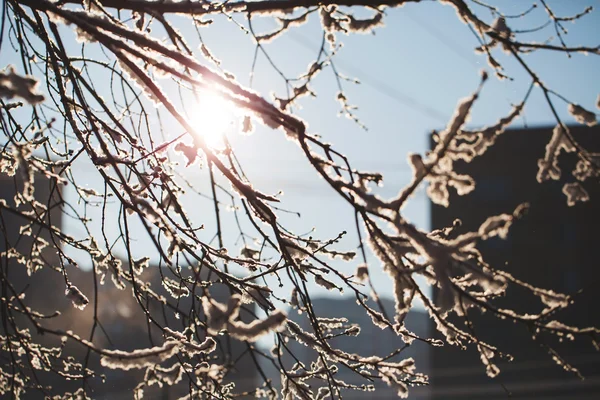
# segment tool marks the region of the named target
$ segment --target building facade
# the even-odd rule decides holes
[[[346,352],[367,356],[374,355],[384,357],[405,346],[402,338],[388,328],[383,330],[374,325],[370,317],[362,307],[358,305],[355,298],[349,297],[340,298],[328,297],[312,298],[312,306],[318,317],[332,318],[346,317],[349,323],[359,325],[361,329],[360,334],[355,337],[341,336],[329,341],[332,346]],[[416,372],[428,374],[430,370],[430,346],[422,342],[416,341],[391,360],[396,361],[411,357],[415,360]],[[367,392],[351,390],[342,390],[343,399],[398,399],[397,392],[379,379],[375,379],[372,383],[375,388],[375,392]],[[406,328],[420,337],[430,337],[432,330],[431,321],[427,313],[417,309],[412,309],[405,320]],[[296,359],[308,366],[317,359],[317,352],[296,342],[290,341],[287,346],[297,359],[293,358],[285,351],[283,361],[287,370],[296,363]],[[349,384],[358,386],[371,383],[347,368],[340,367],[335,377]],[[305,313],[300,315],[294,311],[290,311],[287,317],[297,323],[305,331],[312,332],[312,327]],[[410,399],[421,400],[429,400],[429,387],[409,388]],[[394,300],[387,298],[381,298],[382,303],[387,312],[394,312]],[[279,376],[274,376],[272,381],[279,382]],[[376,305],[369,303],[374,309],[378,309]]]
[[[126,284],[126,289],[118,289],[108,276],[104,285],[100,285],[95,277],[91,264],[78,267],[71,265],[64,266],[69,281],[87,295],[90,302],[84,310],[76,309],[65,295],[66,285],[55,243],[60,245],[60,240],[53,240],[49,230],[38,224],[32,224],[32,235],[21,235],[21,228],[29,223],[27,219],[0,208],[0,287],[3,293],[11,293],[9,285],[18,293],[23,293],[23,304],[35,311],[50,315],[57,311],[61,314],[42,322],[47,327],[71,332],[88,339],[94,325],[95,312],[100,325],[96,326],[93,343],[100,348],[130,351],[160,344],[163,340],[162,332],[148,321],[147,317],[133,295],[131,284]],[[219,345],[212,363],[235,363],[235,368],[225,377],[225,382],[236,382],[235,393],[248,392],[256,389],[258,374],[254,362],[247,353],[248,343],[220,336],[216,338]],[[133,389],[144,377],[145,370],[122,371],[101,367],[98,356],[92,355],[88,366],[106,376],[105,383],[98,377],[88,380],[94,399],[131,399]],[[63,218],[58,191],[62,189],[40,174],[34,177],[34,198],[51,210],[43,220],[45,225],[52,225],[61,231]],[[176,279],[168,268],[152,265],[146,269],[141,277],[157,294],[175,302],[162,285],[163,277]],[[23,190],[22,177],[18,174],[12,177],[0,173],[0,198],[6,202],[8,207],[15,208],[15,195]],[[41,268],[28,274],[26,266],[8,254],[15,249],[26,261],[32,257],[35,237],[39,237],[49,244],[40,254]],[[189,392],[189,386],[180,384],[174,387],[155,387],[145,388],[146,398],[166,400],[180,398]],[[36,334],[26,316],[14,313],[17,328],[29,328],[35,342],[48,347],[57,347],[60,343],[60,337]],[[55,378],[54,374],[38,371],[38,377],[52,386],[57,393],[77,390],[81,385],[80,381]],[[148,304],[148,311],[163,324],[179,330],[182,324],[171,309],[164,310],[155,301]],[[208,291],[215,300],[225,303],[231,294],[228,288],[221,284],[213,284]],[[83,346],[70,342],[65,349],[65,354],[83,361],[87,351]],[[191,310],[192,304],[191,298],[187,296],[176,302],[181,310]],[[251,321],[254,305],[250,303],[240,317],[247,322]],[[30,389],[23,398],[40,399],[41,393]],[[4,335],[4,325],[0,323],[0,335]],[[23,205],[18,210],[29,210],[28,205]],[[94,304],[97,289],[98,305]],[[209,280],[205,273],[200,279]]]
[[[489,264],[533,285],[567,294],[575,294],[580,288],[585,290],[575,298],[577,303],[551,317],[576,326],[600,326],[600,296],[596,286],[600,283],[600,269],[598,253],[598,228],[600,224],[600,183],[592,178],[583,184],[592,200],[570,208],[562,191],[563,184],[576,181],[571,174],[577,160],[574,154],[561,154],[559,161],[562,171],[561,180],[539,184],[536,179],[539,159],[544,157],[546,145],[551,138],[553,127],[536,128],[509,130],[498,137],[496,144],[483,155],[469,163],[456,162],[456,171],[472,176],[476,182],[476,189],[467,196],[451,195],[449,208],[431,205],[432,230],[450,226],[456,217],[463,222],[458,232],[475,231],[489,216],[512,212],[521,203],[530,203],[530,209],[525,217],[514,223],[506,240],[496,237],[480,243],[478,247]],[[473,312],[470,316],[475,322],[478,335],[485,341],[501,348],[515,357],[515,361],[497,363],[502,372],[496,379],[488,378],[477,352],[445,347],[433,350],[432,363],[432,394],[434,399],[475,398],[506,398],[509,392],[514,398],[531,399],[583,399],[600,398],[600,355],[588,340],[559,342],[542,334],[533,342],[531,332],[524,326]],[[498,299],[496,305],[526,313],[539,313],[544,306],[537,298],[524,291],[509,288],[506,297]],[[570,128],[571,133],[587,149],[600,152],[600,129],[575,126]],[[586,379],[582,381],[553,362],[547,346],[556,350],[570,363],[579,369]]]

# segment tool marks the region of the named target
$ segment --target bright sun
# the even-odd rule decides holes
[[[221,149],[225,147],[224,141],[225,135],[232,127],[236,118],[236,110],[233,105],[214,92],[205,91],[199,95],[199,99],[197,105],[191,112],[190,118],[192,125],[204,139],[209,147],[216,149]]]

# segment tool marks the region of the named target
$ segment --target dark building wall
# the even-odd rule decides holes
[[[382,330],[378,327],[374,326],[371,319],[363,308],[357,304],[355,298],[313,298],[312,305],[318,317],[346,317],[349,323],[358,324],[361,328],[360,334],[356,337],[340,337],[330,341],[332,346],[348,353],[354,353],[364,356],[385,356],[405,346],[403,339],[389,329]],[[410,357],[414,358],[417,372],[429,374],[430,347],[424,343],[415,340],[412,345],[408,347],[392,360],[397,361]],[[374,380],[375,392],[366,392],[350,390],[344,390],[341,395],[346,399],[398,399],[396,392],[380,380]],[[405,321],[407,329],[421,337],[430,337],[432,328],[430,318],[424,311],[412,310],[407,316]],[[298,359],[308,366],[312,362],[316,360],[317,354],[314,350],[308,348],[296,342],[289,342],[288,347]],[[337,377],[345,382],[356,385],[369,384],[366,380],[346,368],[340,366]],[[312,328],[306,314],[299,315],[294,311],[290,311],[288,317],[299,324],[302,329],[308,332],[312,332]],[[410,399],[422,400],[429,399],[427,387],[409,388]],[[381,300],[387,312],[392,312],[394,308],[394,303],[392,299],[381,298]],[[294,365],[296,361],[284,351],[284,365],[288,369]],[[279,382],[279,376],[274,376],[274,382]],[[368,304],[375,309],[379,308],[374,304]]]
[[[510,272],[516,277],[534,285],[570,295],[584,287],[584,292],[576,298],[576,304],[562,311],[552,318],[581,326],[600,325],[600,295],[596,288],[600,281],[600,259],[598,255],[600,216],[600,183],[591,179],[583,184],[592,200],[569,208],[562,188],[564,184],[576,180],[571,176],[576,160],[575,154],[561,154],[559,159],[562,170],[561,180],[540,184],[536,181],[537,161],[544,156],[546,145],[552,134],[552,127],[510,130],[499,136],[496,144],[486,153],[469,164],[456,162],[456,171],[470,175],[476,180],[476,189],[468,196],[451,195],[449,208],[431,205],[432,229],[450,226],[456,217],[464,222],[459,232],[476,230],[488,216],[511,212],[521,203],[528,202],[531,206],[527,215],[512,226],[508,239],[493,238],[478,245],[485,259],[492,267]],[[469,315],[474,319],[481,338],[515,356],[515,362],[498,364],[503,372],[494,380],[488,379],[476,351],[463,352],[453,348],[434,349],[432,360],[432,389],[435,399],[472,398],[506,398],[508,391],[512,392],[515,398],[547,399],[600,398],[600,357],[588,340],[581,340],[575,343],[560,343],[541,334],[539,341],[533,342],[529,331],[525,327],[474,313]],[[544,305],[535,297],[523,291],[510,288],[506,296],[495,303],[502,308],[510,307],[522,312],[538,313]],[[600,151],[600,129],[577,126],[569,128],[575,137],[588,150]],[[550,344],[587,377],[583,382],[554,363],[542,343]]]
[[[60,266],[60,260],[48,230],[38,225],[33,225],[34,236],[22,236],[19,229],[29,221],[6,210],[0,210],[0,253],[14,248],[27,257],[31,252],[32,238],[38,235],[50,244],[41,254],[46,266],[28,276],[25,266],[4,255],[0,257],[0,267],[15,291],[26,293],[22,302],[33,310],[49,314],[59,310],[60,316],[42,321],[49,328],[70,330],[84,338],[89,337],[94,321],[95,279],[90,265],[86,270],[70,265],[65,266],[69,281],[76,286],[89,298],[90,302],[84,310],[75,309],[65,295],[66,284],[62,272],[50,268]],[[101,348],[129,351],[162,343],[162,333],[152,325],[150,329],[154,342],[150,343],[147,319],[133,295],[131,285],[122,290],[116,288],[108,276],[104,285],[98,285],[98,318],[103,327],[95,330],[94,343]],[[98,356],[93,355],[88,366],[107,376],[104,384],[98,379],[89,380],[94,399],[132,399],[132,389],[144,378],[144,370],[122,371],[100,367]],[[225,358],[218,350],[231,351],[230,360],[237,360],[235,369],[225,378],[225,382],[236,382],[236,393],[250,391],[256,388],[258,373],[253,361],[247,353],[247,343],[220,337],[214,338],[222,344],[213,355],[218,357],[211,362],[224,362]],[[53,188],[54,183],[39,174],[35,178],[35,199],[52,209],[44,222],[61,229],[63,216],[57,191],[61,187]],[[18,174],[12,178],[0,173],[0,199],[5,200],[8,206],[15,208],[14,195],[23,189],[22,177]],[[173,299],[162,286],[162,275],[175,280],[169,269],[151,266],[144,273],[142,280],[149,283],[155,292],[175,303]],[[153,399],[176,399],[188,393],[190,388],[181,384],[177,387],[147,388],[145,397]],[[75,390],[81,386],[81,382],[56,379],[56,375],[37,372],[42,380],[52,385],[57,393]],[[176,319],[171,309],[164,313],[154,301],[150,306],[150,311],[159,321],[177,329],[181,328],[181,321]],[[225,285],[215,284],[209,290],[215,300],[225,303],[231,294]],[[34,341],[49,347],[57,347],[61,339],[51,335],[39,335],[33,330]],[[82,361],[86,355],[85,347],[72,343],[67,345],[65,353]],[[241,314],[242,319],[248,322],[253,320],[254,304],[249,304]],[[191,310],[191,297],[184,297],[178,303],[180,310]],[[24,315],[17,319],[18,328],[33,327]],[[24,398],[40,399],[40,393],[30,390]],[[4,328],[0,323],[0,334],[4,334]],[[26,204],[19,210],[30,210]],[[0,287],[5,284],[3,278],[0,283]],[[207,276],[200,277],[208,281]],[[162,318],[167,315],[167,322]]]
[[[6,254],[8,249],[16,249],[19,254],[24,256],[23,261],[29,261],[35,258],[32,245],[37,237],[46,241],[49,245],[43,249],[39,257],[41,266],[58,266],[60,261],[56,248],[53,244],[53,238],[46,226],[53,226],[61,230],[62,222],[62,212],[59,194],[61,187],[41,174],[34,174],[34,196],[36,201],[45,205],[49,211],[42,220],[44,224],[29,224],[28,220],[5,209],[0,210],[0,251],[3,255],[0,260],[3,273],[14,290],[25,295],[23,302],[29,306],[37,305],[36,310],[45,313],[50,313],[57,308],[51,309],[55,304],[48,304],[47,292],[40,290],[32,290],[38,285],[42,285],[58,276],[58,281],[62,281],[62,294],[64,294],[65,286],[64,280],[56,272],[42,269],[33,274],[29,275],[27,266]],[[0,198],[6,202],[8,207],[16,209],[15,195],[23,191],[22,175],[18,172],[13,178],[0,173]],[[26,225],[31,225],[31,235],[21,235],[20,228]],[[18,207],[18,211],[32,211],[31,205],[25,204]],[[63,301],[58,300],[63,307],[70,302],[61,295]],[[7,293],[11,293],[10,288],[6,287]]]

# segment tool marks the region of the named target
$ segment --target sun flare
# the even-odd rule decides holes
[[[195,108],[191,111],[190,116],[192,125],[205,141],[209,147],[219,149],[225,147],[224,139],[227,132],[234,124],[236,116],[236,110],[234,106],[216,93],[207,91],[199,95],[198,103]]]

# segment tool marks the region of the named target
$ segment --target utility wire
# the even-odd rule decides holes
[[[361,83],[374,89],[378,92],[394,100],[403,105],[444,124],[448,121],[448,116],[437,110],[420,102],[415,98],[391,86],[388,82],[384,82],[360,68],[353,65],[339,56],[336,56],[335,63],[352,74],[360,78]],[[287,34],[291,39],[303,46],[311,50],[318,46],[303,35],[295,31],[290,30]]]
[[[411,20],[419,27],[429,35],[437,39],[440,43],[446,47],[456,55],[468,63],[472,66],[476,68],[480,68],[481,66],[478,62],[474,61],[473,58],[467,56],[464,51],[457,46],[452,42],[447,39],[447,35],[442,32],[439,28],[429,22],[418,17],[407,11],[405,11],[404,14],[407,18]]]

